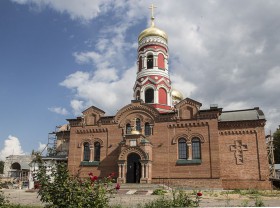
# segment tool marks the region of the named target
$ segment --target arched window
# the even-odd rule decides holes
[[[17,162],[16,162],[11,165],[11,169],[20,170],[21,170],[21,165]]]
[[[147,60],[147,69],[152,69],[154,64],[153,63],[153,55],[148,55]]]
[[[128,122],[128,124],[126,124],[126,134],[131,134],[131,126]]]
[[[147,136],[151,135],[151,127],[149,123],[147,123],[149,122],[145,123],[145,135]]]
[[[100,150],[101,146],[99,142],[95,142],[94,145],[94,161],[100,161]]]
[[[164,56],[162,53],[159,53],[158,56],[158,67],[159,69],[163,69],[164,70],[165,69]]]
[[[89,161],[90,159],[90,146],[88,142],[85,142],[84,145],[84,154],[83,161]]]
[[[192,141],[192,158],[195,159],[201,159],[201,146],[199,138],[193,138]]]
[[[185,139],[184,138],[180,138],[178,142],[178,148],[179,156],[178,154],[179,158],[180,159],[187,159],[188,157],[187,144]]]
[[[141,131],[141,122],[139,118],[137,118],[136,121],[136,129],[137,131]]]
[[[145,103],[154,103],[154,90],[150,88],[146,90],[145,93]]]

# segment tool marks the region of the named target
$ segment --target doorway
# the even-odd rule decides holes
[[[129,183],[140,183],[141,173],[141,168],[140,157],[139,155],[135,153],[132,153],[127,156],[127,169],[126,182]]]

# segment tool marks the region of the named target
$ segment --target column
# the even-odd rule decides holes
[[[145,102],[145,93],[141,85],[140,98],[141,99]]]
[[[154,61],[153,59],[154,63],[154,67],[158,68],[158,56],[156,55],[154,55]]]
[[[192,160],[192,147],[191,143],[187,143],[188,151],[188,159],[186,160]]]
[[[120,164],[118,164],[119,168],[119,178],[122,178],[122,165]]]
[[[171,99],[171,92],[170,89],[167,93],[167,104],[168,106],[172,106]]]
[[[158,94],[158,90],[157,87],[154,91],[154,103],[158,104],[159,103],[158,98],[159,97]]]
[[[150,166],[148,162],[146,165],[146,178],[149,178],[149,166]]]
[[[142,168],[141,172],[142,170],[141,179],[145,178],[144,173],[145,173],[144,168],[145,168],[145,164],[143,163],[141,163],[141,170]]]
[[[145,178],[148,178],[148,164],[146,162],[145,167]]]
[[[119,183],[124,183],[126,182],[125,173],[125,165],[124,161],[119,161],[118,163],[119,171],[119,175],[117,181]]]
[[[147,57],[145,55],[144,59],[143,68],[146,69],[147,69]]]
[[[94,149],[93,145],[90,145],[90,160],[88,161],[93,161],[94,159]]]

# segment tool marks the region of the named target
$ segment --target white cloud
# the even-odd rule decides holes
[[[21,4],[27,4],[31,7],[37,6],[36,7],[36,9],[41,9],[45,7],[48,7],[53,9],[61,13],[68,13],[72,19],[78,19],[89,20],[95,18],[99,13],[104,12],[110,7],[111,0],[78,0],[80,1],[74,0],[11,0],[14,2]]]
[[[172,85],[174,89],[175,89],[181,92],[182,93],[184,98],[189,97],[191,97],[193,93],[195,93],[196,88],[197,88],[194,84],[184,80],[180,75],[176,74],[171,74],[171,79],[173,83]]]
[[[65,108],[59,107],[52,107],[47,109],[50,111],[61,115],[68,115],[69,114],[67,110]]]
[[[71,103],[70,104],[73,110],[73,114],[77,116],[81,115],[81,112],[86,109],[85,108],[84,103],[83,105],[84,101],[78,100],[71,100]]]
[[[75,97],[78,98],[71,101],[71,106],[75,115],[80,115],[83,110],[88,107],[92,105],[101,108],[108,114],[115,114],[117,109],[128,103],[132,98],[133,92],[132,90],[135,79],[135,71],[136,65],[125,71],[121,77],[116,77],[113,79],[103,79],[102,76],[106,77],[106,73],[103,71],[97,71],[91,75],[89,73],[83,72],[85,74],[81,76],[81,72],[72,74],[67,77],[61,84],[63,86],[75,91]],[[106,71],[109,73],[107,76],[110,78],[110,71]]]
[[[44,149],[45,151],[45,149],[47,145],[48,144],[46,144],[39,142],[39,145],[37,150],[40,152],[42,152]]]
[[[210,103],[216,103],[221,107],[230,110],[259,106],[267,113],[268,126],[278,126],[279,118],[272,115],[278,115],[280,111],[277,105],[280,103],[279,92],[280,88],[278,78],[279,71],[280,35],[280,26],[276,20],[280,18],[280,2],[271,0],[263,1],[226,1],[217,0],[205,1],[189,1],[179,0],[174,3],[170,1],[164,1],[154,0],[157,7],[155,13],[157,26],[167,32],[169,39],[169,63],[173,87],[208,107]],[[132,88],[136,75],[136,68],[135,64],[137,55],[137,34],[131,33],[136,29],[132,27],[144,20],[149,26],[149,1],[144,0],[140,1],[108,0],[104,1],[46,0],[37,1],[33,0],[12,0],[22,4],[36,5],[41,8],[48,7],[62,13],[68,13],[72,19],[82,19],[88,21],[101,16],[105,18],[104,24],[95,39],[85,41],[88,48],[72,53],[78,64],[87,64],[92,66],[92,71],[88,72],[78,71],[66,77],[61,85],[72,90],[73,96],[71,104],[73,110],[76,116],[88,106],[93,105],[99,107],[112,114],[123,105],[128,103],[132,97]],[[143,28],[136,28],[140,32]],[[110,15],[110,19],[105,19]]]
[[[12,155],[23,155],[25,154],[23,150],[22,149],[19,139],[17,137],[10,135],[9,135],[7,139],[4,141],[4,145],[3,149],[0,152],[0,160],[5,160],[6,157]]]

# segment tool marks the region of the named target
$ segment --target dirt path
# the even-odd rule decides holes
[[[256,196],[249,195],[231,194],[225,194],[229,192],[221,191],[204,191],[203,194],[200,205],[203,207],[215,207],[238,206],[254,206],[255,204]],[[127,192],[121,192],[110,199],[110,204],[118,205],[122,205],[124,207],[135,207],[139,204],[143,204],[156,199],[160,197],[160,196],[151,195],[151,192],[146,192],[135,194],[136,192],[131,191]],[[11,203],[18,204],[26,205],[43,206],[38,197],[37,196],[37,192],[26,192],[25,190],[11,189],[2,189],[6,197],[7,196]],[[280,192],[276,192],[270,196],[257,196],[263,202],[266,207],[280,207]]]

